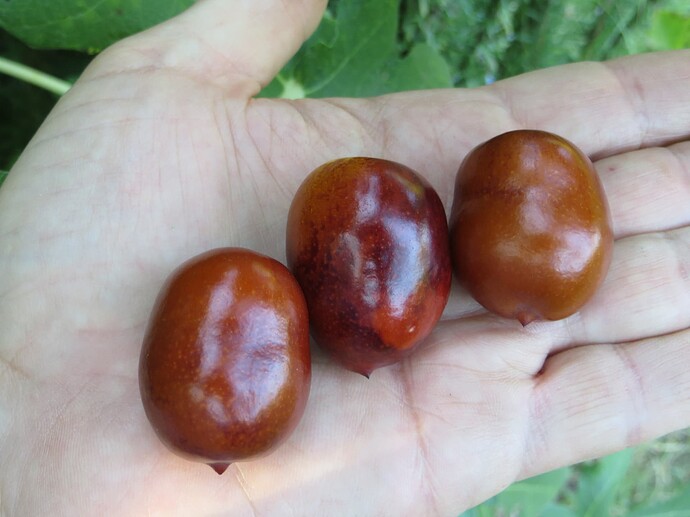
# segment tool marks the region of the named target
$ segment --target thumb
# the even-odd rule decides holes
[[[217,84],[234,96],[251,97],[270,81],[316,28],[327,4],[326,0],[198,0],[192,7],[176,17],[150,29],[120,42],[104,52],[112,58],[116,55],[121,59],[102,59],[89,68],[88,74],[100,75],[120,71],[159,68],[172,69],[203,81]]]

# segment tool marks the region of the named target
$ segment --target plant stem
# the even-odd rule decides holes
[[[15,78],[42,88],[55,94],[61,96],[71,88],[72,84],[68,82],[14,61],[0,57],[0,72]]]

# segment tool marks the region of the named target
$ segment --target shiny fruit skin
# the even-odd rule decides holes
[[[447,221],[443,205],[433,188],[414,171],[400,164],[382,159],[357,157],[336,160],[320,166],[306,178],[295,195],[288,216],[286,242],[288,264],[304,291],[309,309],[311,330],[315,341],[344,367],[367,376],[375,369],[398,361],[408,354],[426,338],[440,317],[448,299],[452,274],[447,237]]]
[[[474,148],[462,163],[457,174],[450,221],[451,253],[457,276],[473,297],[487,309],[506,318],[516,318],[524,325],[536,319],[559,320],[577,312],[591,297],[603,281],[609,266],[613,242],[611,216],[603,188],[591,162],[574,144],[554,134],[533,130],[519,130],[502,134]]]
[[[274,259],[240,248],[221,248],[204,253],[184,263],[168,279],[157,299],[144,340],[140,360],[139,378],[141,395],[146,414],[158,436],[171,450],[186,458],[207,463],[220,473],[232,462],[252,458],[269,452],[290,434],[302,416],[310,388],[311,371],[307,307],[301,290],[287,268]]]

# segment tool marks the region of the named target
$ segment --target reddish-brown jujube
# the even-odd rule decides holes
[[[591,297],[603,281],[610,262],[613,240],[610,212],[602,186],[590,159],[572,143],[554,134],[533,130],[519,130],[502,134],[474,148],[462,163],[457,174],[450,221],[451,253],[457,276],[473,297],[487,309],[504,317],[517,318],[524,326],[535,319],[558,320],[577,312]]]
[[[375,369],[398,361],[413,350],[429,335],[442,313],[448,298],[452,273],[450,262],[445,211],[438,196],[431,186],[414,171],[400,164],[381,159],[359,157],[335,160],[319,167],[306,178],[295,195],[288,216],[286,241],[288,264],[304,291],[309,309],[311,330],[315,341],[344,367],[367,376]]]
[[[224,248],[210,251],[194,258],[179,267],[166,282],[156,302],[143,343],[139,373],[141,395],[147,416],[160,439],[173,451],[189,459],[207,463],[221,474],[231,462],[252,458],[269,452],[290,434],[302,416],[309,391],[311,374],[307,307],[301,290],[287,268],[273,259],[241,248]]]

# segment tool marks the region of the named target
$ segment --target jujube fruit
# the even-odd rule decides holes
[[[596,171],[587,156],[572,143],[554,134],[533,130],[519,130],[502,134],[474,148],[464,160],[457,173],[450,223],[451,253],[457,276],[473,297],[487,309],[504,317],[517,318],[524,326],[535,319],[558,320],[577,312],[591,297],[603,281],[609,266],[613,242],[610,213],[605,194]]]
[[[308,304],[312,336],[337,362],[349,369],[367,376],[375,369],[398,361],[418,346],[429,334],[440,317],[448,298],[452,274],[449,253],[446,215],[440,199],[429,183],[411,169],[398,163],[381,159],[357,157],[340,159],[324,164],[307,176],[294,197],[288,216],[286,242],[288,265],[302,287]]]
[[[158,436],[171,450],[186,458],[210,464],[219,474],[232,462],[251,458],[267,453],[289,435],[303,414],[310,386],[311,371],[307,307],[299,286],[286,267],[273,259],[241,248],[221,248],[199,255],[180,266],[168,279],[157,299],[143,343],[139,370],[140,390],[146,414]]]

